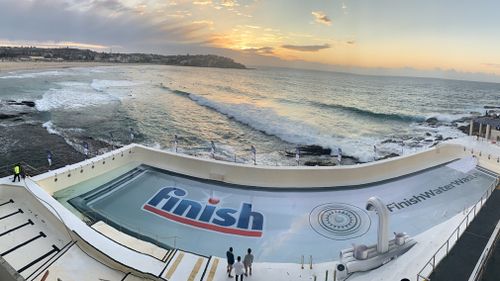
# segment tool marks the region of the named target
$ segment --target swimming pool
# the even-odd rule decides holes
[[[377,220],[376,213],[365,211],[366,200],[372,196],[379,196],[386,204],[390,211],[390,232],[406,232],[414,236],[452,217],[477,201],[495,179],[473,168],[463,169],[472,159],[462,159],[413,174],[377,183],[341,188],[273,189],[236,185],[186,176],[144,165],[129,168],[110,180],[109,176],[103,181],[94,178],[91,185],[85,182],[69,188],[75,191],[85,187],[86,193],[71,197],[69,203],[80,211],[91,215],[96,220],[101,219],[131,234],[164,246],[175,246],[181,249],[205,255],[223,256],[228,247],[233,246],[237,255],[243,255],[247,248],[252,248],[258,262],[299,262],[302,255],[312,255],[315,262],[338,260],[339,250],[351,247],[351,243],[376,244]]]

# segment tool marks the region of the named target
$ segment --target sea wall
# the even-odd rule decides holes
[[[257,166],[196,158],[196,157],[159,150],[133,144],[88,160],[37,176],[32,178],[50,194],[67,187],[109,172],[120,167],[133,163],[137,165],[144,164],[195,177],[242,185],[276,188],[301,188],[342,187],[354,185],[360,185],[385,180],[413,173],[434,166],[439,165],[470,154],[463,146],[456,144],[449,144],[443,143],[431,149],[414,154],[364,164],[344,166],[326,167],[293,167]]]

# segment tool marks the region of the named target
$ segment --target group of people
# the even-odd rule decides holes
[[[227,263],[228,263],[227,268],[228,277],[231,278],[233,277],[231,273],[234,267],[235,275],[235,280],[238,281],[240,280],[243,281],[244,276],[252,275],[252,265],[254,258],[251,248],[248,248],[247,253],[244,257],[242,262],[241,256],[237,256],[236,263],[235,258],[232,247],[231,246],[227,252],[226,251]]]

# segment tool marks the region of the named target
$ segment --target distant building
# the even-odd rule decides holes
[[[500,115],[496,113],[491,113],[484,116],[472,119],[470,122],[469,135],[473,135],[475,132],[475,126],[479,126],[477,131],[477,135],[493,142],[500,143]]]

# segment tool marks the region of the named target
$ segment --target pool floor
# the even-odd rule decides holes
[[[495,179],[473,168],[466,171],[458,164],[471,159],[463,159],[413,174],[386,181],[355,187],[290,190],[278,190],[234,185],[190,177],[143,165],[132,168],[113,179],[99,185],[93,180],[95,188],[68,201],[72,206],[96,220],[102,220],[130,234],[166,247],[174,247],[208,256],[212,255],[223,256],[229,247],[234,247],[236,255],[244,255],[247,248],[252,248],[256,261],[265,262],[299,262],[302,255],[307,256],[312,255],[315,262],[338,260],[340,250],[348,248],[354,243],[371,245],[376,243],[377,224],[378,219],[375,213],[366,211],[365,207],[368,197],[379,196],[390,210],[390,232],[404,232],[414,236],[456,215],[477,201]],[[78,190],[78,184],[71,189]]]

